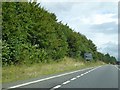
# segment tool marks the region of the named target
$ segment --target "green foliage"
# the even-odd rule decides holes
[[[2,26],[2,57],[3,67],[4,65],[19,64],[23,64],[42,63],[40,62],[48,63],[50,59],[51,60],[56,61],[54,60],[59,60],[64,57],[67,56],[75,58],[79,58],[79,60],[83,59],[85,51],[86,52],[91,52],[93,55],[93,59],[95,60],[99,60],[107,62],[114,63],[116,59],[107,55],[103,55],[103,54],[97,52],[97,49],[94,43],[90,40],[89,40],[83,35],[72,30],[67,24],[65,25],[60,22],[57,22],[56,16],[54,13],[50,13],[38,4],[34,2],[33,3],[29,2],[3,2],[2,5],[2,21],[3,19]]]
[[[105,53],[104,59],[106,63],[116,64],[115,63],[116,60],[115,57],[111,56],[107,53],[106,55]]]

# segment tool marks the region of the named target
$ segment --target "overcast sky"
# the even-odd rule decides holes
[[[102,52],[103,53],[110,53],[108,54],[115,56],[117,59],[118,55],[118,2],[114,0],[109,0],[109,2],[104,0],[104,2],[101,0],[94,2],[94,0],[88,1],[86,0],[82,2],[83,1],[78,0],[74,1],[76,0],[71,1],[73,0],[66,1],[68,0],[56,0],[58,1],[50,0],[52,1],[48,0],[41,1],[43,0],[39,0],[36,2],[40,2],[43,7],[49,11],[56,14],[58,21],[61,21],[66,24],[66,23],[73,29],[77,32],[79,32],[83,34],[89,39],[90,39],[96,44],[98,51]]]

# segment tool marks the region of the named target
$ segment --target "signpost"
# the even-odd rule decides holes
[[[89,61],[93,59],[93,58],[91,53],[84,53],[84,56],[85,60]]]

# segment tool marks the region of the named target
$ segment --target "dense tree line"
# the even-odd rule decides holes
[[[49,63],[51,59],[52,60],[54,61],[58,61],[66,56],[74,58],[83,58],[85,52],[91,52],[93,56],[93,60],[99,60],[103,61],[107,63],[115,63],[116,60],[115,57],[111,56],[108,54],[105,55],[97,51],[97,48],[93,42],[80,33],[76,32],[73,30],[66,24],[65,25],[60,22],[58,22],[55,14],[49,12],[42,7],[38,4],[34,2],[33,3],[29,2],[3,2],[2,5],[2,21],[3,19],[2,26],[2,63],[4,67],[4,65],[19,64],[23,64],[42,63],[40,62]]]

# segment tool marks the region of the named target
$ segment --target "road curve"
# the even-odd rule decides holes
[[[118,89],[118,72],[120,72],[120,70],[116,67],[118,66],[112,65],[104,65],[104,66],[92,68],[87,69],[64,75],[59,76],[57,75],[59,77],[53,77],[55,78],[48,79],[41,81],[29,84],[24,85],[24,83],[20,84],[20,83],[15,85],[15,82],[13,86],[13,84],[5,84],[3,85],[3,89],[10,89],[11,87],[17,89],[15,88],[28,89],[36,89],[34,88],[38,89],[45,88],[43,89],[51,90],[64,89],[62,88],[67,89],[69,88],[74,89],[76,88],[77,89],[89,88],[87,89],[94,88],[109,88],[109,90],[115,90],[112,88],[116,88],[114,89],[116,90],[117,87]],[[28,83],[31,82],[33,81],[29,81],[28,82]],[[36,81],[37,81],[38,77],[36,80],[33,80]],[[26,80],[25,84],[27,82]],[[19,87],[14,87],[17,86]],[[48,76],[47,78],[49,78]]]

